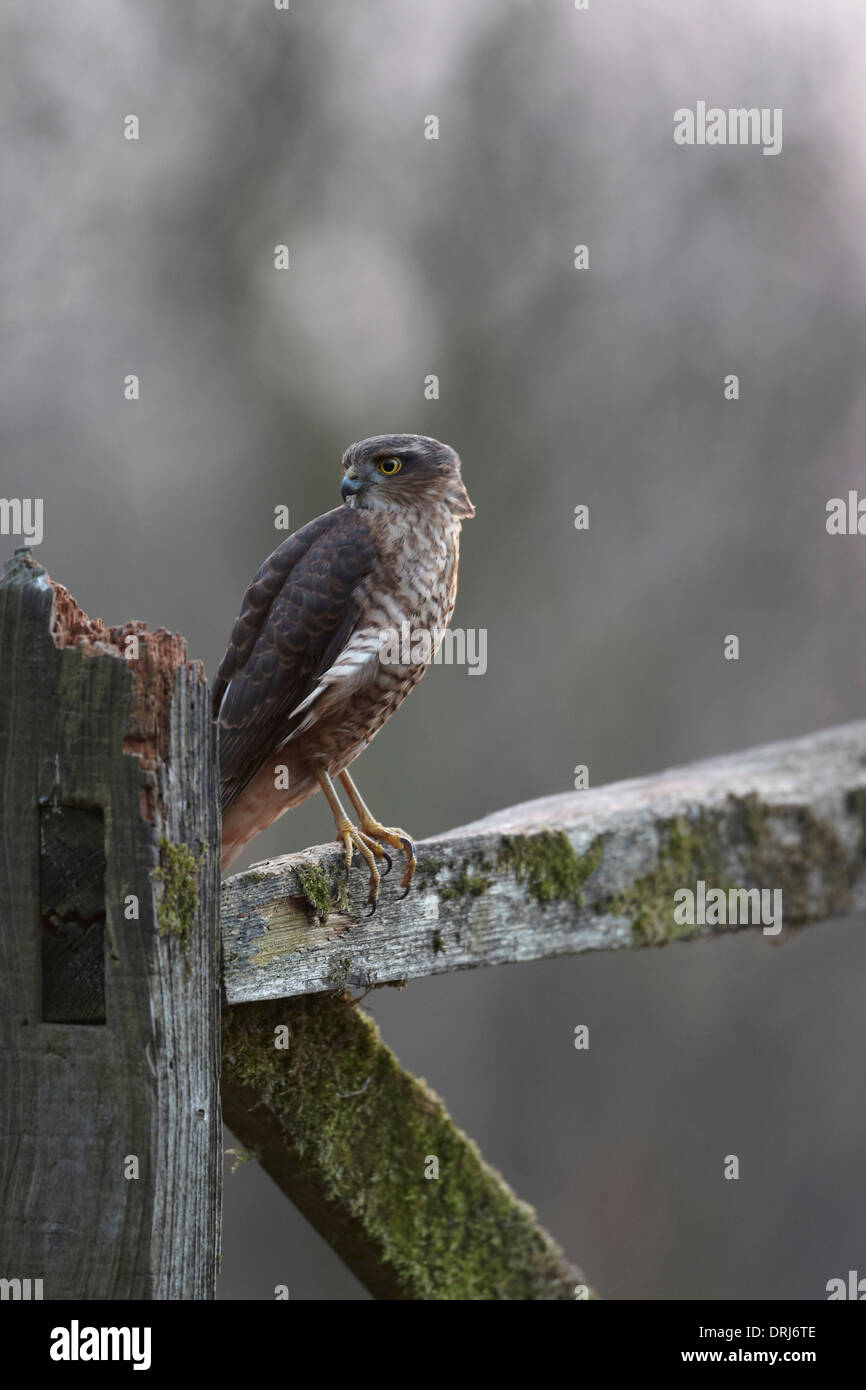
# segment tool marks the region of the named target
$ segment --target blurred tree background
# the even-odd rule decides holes
[[[569,0],[293,1],[287,13],[262,0],[93,0],[48,10],[12,0],[2,20],[2,495],[45,498],[44,565],[94,615],[181,630],[212,676],[248,579],[275,544],[274,506],[288,504],[294,528],[339,502],[339,458],[347,443],[381,431],[432,433],[457,447],[478,516],[465,527],[456,625],[489,630],[487,675],[437,666],[355,769],[376,813],[423,836],[571,784],[575,764],[588,764],[593,785],[862,716],[866,540],[825,534],[826,500],[862,485],[866,346],[862,100],[866,70],[866,11],[851,2],[626,0],[577,12]],[[607,1298],[822,1298],[827,1279],[863,1265],[863,920],[799,933],[780,948],[748,935],[661,951],[559,961],[423,981],[367,1000],[405,1066],[424,1075]],[[252,1163],[226,1181],[221,1298],[270,1298],[278,1282],[299,1299],[367,1296]],[[784,109],[783,150],[676,147],[673,112],[697,102]],[[318,797],[261,838],[243,863],[331,837],[328,811]],[[574,1024],[590,1024],[590,1052],[573,1050]],[[740,635],[741,661],[722,660],[726,633]],[[741,1156],[739,1183],[721,1176],[726,1153]],[[576,504],[590,505],[590,531],[573,530]],[[291,270],[274,270],[274,246],[290,246]],[[126,374],[140,375],[141,400],[124,400]],[[723,399],[726,374],[740,376],[740,400]],[[589,245],[590,269],[573,269],[575,244]],[[123,139],[125,115],[140,117],[140,140]],[[440,400],[423,398],[427,374],[439,375]],[[439,141],[424,140],[426,115],[439,116]]]

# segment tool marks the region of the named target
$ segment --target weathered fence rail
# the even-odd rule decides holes
[[[331,844],[257,864],[223,883],[222,914],[226,997],[230,1003],[374,984],[464,969],[597,950],[658,944],[729,929],[728,923],[679,923],[674,918],[674,893],[683,887],[780,889],[785,927],[817,922],[866,905],[866,722],[860,722],[639,779],[525,803],[421,843],[415,886],[407,899],[389,895],[386,877],[375,917],[367,918],[363,876],[346,875],[341,853]]]
[[[224,883],[220,924],[216,743],[203,674],[179,638],[132,623],[107,630],[20,550],[0,581],[0,1278],[3,1290],[39,1280],[48,1299],[212,1298],[220,1244],[219,1051],[222,1028],[222,1111],[232,1130],[375,1294],[388,1299],[571,1299],[589,1292],[583,1276],[449,1117],[437,1095],[403,1070],[348,990],[447,971],[598,949],[650,945],[731,928],[728,920],[678,921],[674,894],[693,889],[762,906],[761,892],[781,895],[781,913],[754,922],[760,931],[815,922],[866,906],[866,721],[606,788],[528,802],[422,844],[416,886],[403,902],[385,886],[376,916],[367,918],[364,874],[347,872],[336,846],[316,847],[256,866]]]

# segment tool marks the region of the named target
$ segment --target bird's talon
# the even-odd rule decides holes
[[[395,849],[399,849],[405,856],[407,861],[406,871],[401,885],[406,891],[410,887],[417,863],[416,849],[413,841],[403,830],[386,828],[374,820],[362,820],[361,824],[364,835],[369,839],[377,841],[382,841]]]
[[[386,853],[379,843],[371,836],[365,832],[362,828],[358,828],[355,833],[371,852],[376,859],[388,858]]]
[[[380,847],[371,840],[363,831],[346,820],[342,820],[338,826],[338,840],[345,845],[347,872],[351,868],[353,852],[360,854],[367,864],[370,876],[370,892],[368,901],[371,905],[370,917],[375,911],[381,877],[377,868],[376,859],[386,857]]]

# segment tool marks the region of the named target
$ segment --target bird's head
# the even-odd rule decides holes
[[[473,517],[474,509],[462,480],[459,456],[451,447],[429,437],[407,434],[377,436],[352,444],[343,455],[344,475],[340,492],[347,505],[363,509],[400,509],[437,503],[449,509],[455,518]]]

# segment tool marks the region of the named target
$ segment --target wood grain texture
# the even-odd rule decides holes
[[[223,882],[222,906],[226,994],[229,1004],[380,983],[456,970],[595,950],[659,944],[733,929],[729,926],[683,928],[674,921],[674,892],[703,880],[708,887],[782,889],[784,929],[830,918],[866,906],[866,721],[629,781],[524,803],[420,844],[417,880],[408,898],[398,902],[399,872],[385,879],[376,916],[365,917],[366,876],[355,866],[347,878],[341,854],[333,843],[264,862]]]
[[[44,1280],[44,1299],[206,1299],[213,1296],[219,1239],[220,1168],[218,930],[219,838],[215,739],[202,671],[186,661],[182,640],[136,623],[112,630],[93,620],[21,550],[0,581],[0,819],[3,823],[0,879],[0,1276]],[[101,810],[104,817],[104,1026],[43,1022],[40,908],[40,818],[64,807]],[[123,1176],[130,1154],[140,1161],[137,1180]],[[139,655],[124,659],[130,637],[137,638]]]

